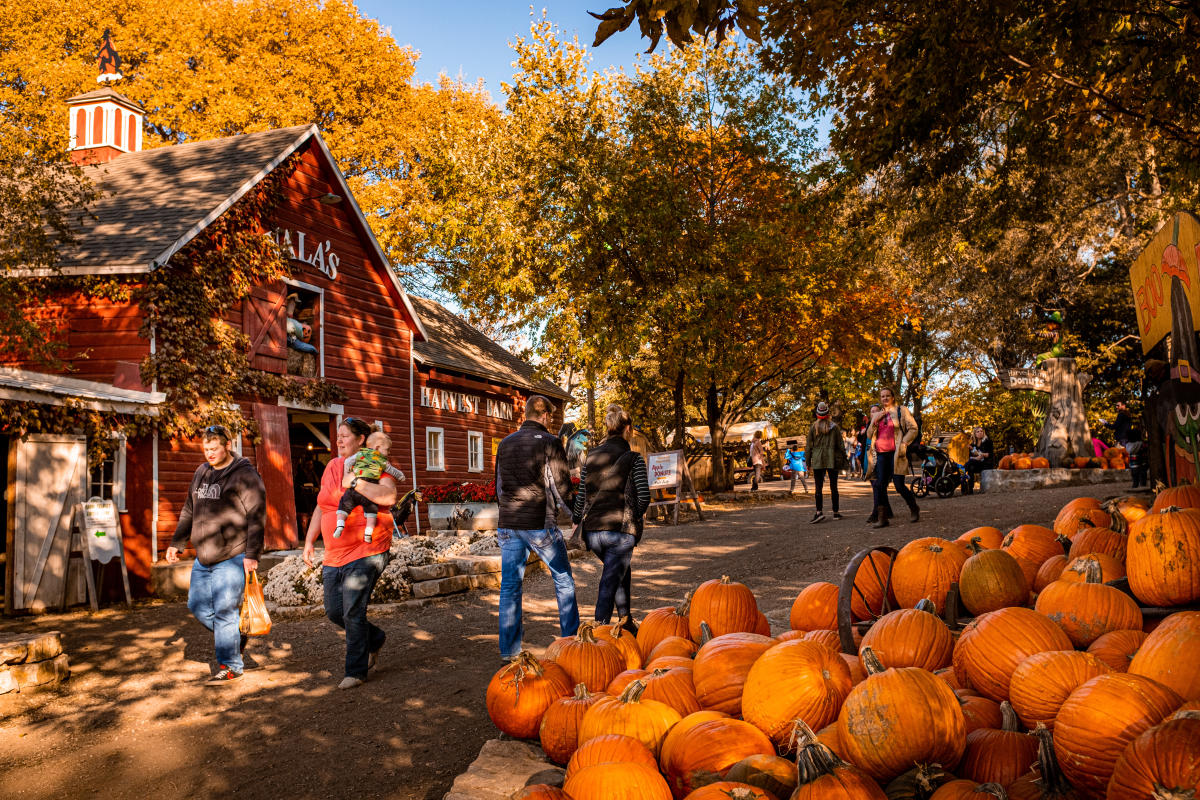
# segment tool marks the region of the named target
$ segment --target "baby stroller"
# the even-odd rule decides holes
[[[920,461],[921,473],[909,480],[909,487],[917,497],[926,497],[932,489],[939,497],[946,498],[953,496],[956,489],[965,485],[966,473],[962,467],[949,457],[947,453],[935,447],[919,445],[914,445],[910,450],[913,456]]]

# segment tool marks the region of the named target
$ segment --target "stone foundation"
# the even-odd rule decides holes
[[[1004,492],[1027,491],[1037,489],[1112,483],[1126,483],[1131,481],[1131,473],[1127,470],[1050,468],[1046,469],[1012,470],[986,470],[981,473],[981,486],[984,492]]]
[[[540,784],[562,786],[565,770],[549,762],[540,747],[529,742],[507,739],[494,739],[485,742],[479,755],[466,772],[458,776],[443,800],[508,800],[525,786]]]
[[[67,656],[63,651],[60,632],[53,632],[14,637],[0,638],[0,693],[28,691],[55,686],[68,678],[70,673]]]

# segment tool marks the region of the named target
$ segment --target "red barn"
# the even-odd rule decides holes
[[[282,198],[263,225],[290,256],[291,278],[255,289],[223,319],[248,337],[252,367],[299,382],[325,380],[343,389],[346,402],[319,406],[287,401],[283,396],[238,396],[238,408],[255,422],[261,439],[236,443],[258,468],[269,492],[267,549],[295,548],[316,495],[314,489],[340,418],[356,416],[384,429],[394,441],[389,459],[407,474],[406,488],[451,480],[490,480],[492,443],[518,426],[523,398],[536,391],[566,399],[554,385],[533,379],[533,370],[438,304],[406,294],[315,126],[302,126],[141,151],[142,109],[108,87],[70,99],[72,155],[104,195],[91,208],[74,244],[61,249],[63,275],[117,277],[134,288],[160,270],[174,269],[173,257],[280,169]],[[147,590],[152,567],[172,535],[194,468],[203,460],[198,440],[162,440],[155,434],[122,441],[104,463],[88,463],[86,437],[72,431],[23,437],[4,429],[0,441],[10,457],[0,460],[0,477],[7,489],[3,502],[6,612],[43,609],[80,598],[76,567],[68,568],[72,508],[92,496],[116,501],[128,562],[136,589]],[[57,324],[65,368],[58,371],[8,355],[0,368],[0,401],[153,416],[162,408],[164,394],[142,383],[139,367],[156,349],[156,334],[142,335],[144,312],[130,296],[63,289],[44,310]]]

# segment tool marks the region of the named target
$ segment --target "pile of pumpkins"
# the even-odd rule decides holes
[[[1077,469],[1092,468],[1124,470],[1128,467],[1129,454],[1123,446],[1105,448],[1101,457],[1078,457],[1065,459],[1060,466],[1066,468]],[[1002,456],[996,467],[1002,470],[1048,469],[1051,465],[1048,459],[1031,453],[1018,453]]]
[[[550,800],[816,800],[995,800],[1145,800],[1192,800],[1200,796],[1200,611],[1172,608],[1200,603],[1200,485],[1165,489],[1155,499],[1073,500],[1060,511],[1052,528],[1022,524],[1006,534],[991,527],[974,528],[953,541],[926,537],[909,542],[894,556],[873,550],[856,571],[851,604],[856,654],[843,653],[837,625],[838,585],[818,581],[801,590],[790,611],[790,630],[773,637],[751,589],[726,577],[701,583],[680,605],[649,611],[635,636],[623,627],[581,625],[577,635],[556,640],[540,660],[528,651],[494,675],[485,694],[489,715],[500,731],[517,738],[539,740],[549,759],[567,767],[564,786],[527,786],[516,797]],[[972,619],[960,632],[941,618],[953,583]],[[1135,598],[1106,582],[1125,577]],[[1143,606],[1168,609],[1144,616]]]

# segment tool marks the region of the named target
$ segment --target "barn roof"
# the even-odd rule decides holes
[[[513,354],[436,301],[414,295],[409,295],[429,333],[426,341],[414,343],[414,355],[423,363],[487,378],[560,399],[569,399],[570,395],[550,381],[536,377],[534,367]]]

